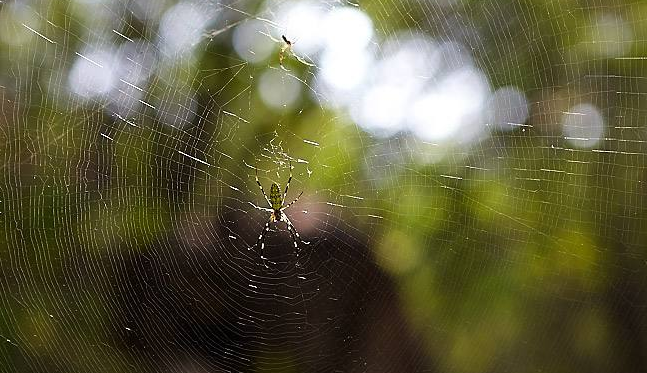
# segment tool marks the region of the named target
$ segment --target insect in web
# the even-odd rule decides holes
[[[298,243],[309,244],[305,241],[302,241],[298,233],[284,211],[296,202],[297,202],[303,193],[303,190],[291,203],[285,204],[285,199],[287,195],[290,183],[292,179],[292,167],[290,161],[290,175],[284,191],[281,196],[280,187],[278,183],[273,183],[270,188],[270,193],[269,198],[264,191],[263,187],[258,178],[258,170],[256,169],[255,179],[262,193],[270,208],[259,207],[250,202],[257,209],[271,213],[268,221],[265,225],[255,245],[256,246],[260,245],[260,256],[264,262],[266,259],[263,255],[265,234],[269,231],[271,223],[285,222],[290,233],[295,250],[295,256],[298,257],[299,253],[299,248]]]
[[[283,64],[286,57],[291,56],[301,63],[307,66],[313,67],[316,66],[312,63],[307,61],[301,57],[294,53],[293,49],[292,49],[296,42],[297,41],[292,41],[288,39],[285,35],[280,35],[284,43],[281,47],[279,53],[279,63],[282,69],[287,70]]]
[[[290,53],[292,52],[292,48],[293,42],[287,39],[285,35],[282,35],[282,38],[285,43],[281,48],[279,54],[279,62],[282,67],[285,56],[286,53]]]

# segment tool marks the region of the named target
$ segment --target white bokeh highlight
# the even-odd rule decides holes
[[[259,85],[260,97],[267,106],[273,109],[287,109],[293,107],[298,101],[301,94],[301,82],[290,76],[287,76],[280,71],[282,70],[271,69],[266,71],[261,75]]]
[[[142,105],[141,100],[144,99],[145,93],[148,88],[148,79],[152,75],[157,64],[157,56],[154,46],[143,40],[136,39],[132,42],[123,43],[117,52],[114,61],[114,70],[116,74],[114,83],[115,87],[110,91],[109,98],[110,102],[108,107],[111,112],[123,118],[129,117],[139,113]]]
[[[425,144],[418,159],[422,162],[436,162],[458,146],[465,147],[489,136],[492,129],[505,131],[529,127],[526,123],[529,116],[529,101],[523,91],[513,86],[502,87],[493,92],[486,74],[475,63],[471,48],[460,42],[460,38],[446,38],[439,42],[425,34],[404,30],[383,41],[376,34],[372,20],[360,8],[345,6],[327,7],[308,1],[298,3],[282,6],[277,16],[277,33],[284,32],[289,39],[296,42],[293,47],[298,56],[300,48],[314,64],[314,80],[308,90],[316,101],[339,112],[347,113],[358,126],[375,137],[384,141],[395,138],[414,138]],[[268,106],[286,105],[268,92],[272,91],[262,83],[261,94]],[[279,70],[281,74],[289,75],[290,71]]]
[[[456,70],[468,67],[473,67],[474,64],[472,55],[470,53],[468,48],[462,44],[457,42],[453,42],[445,42],[439,45],[438,52],[440,55],[440,65],[438,68],[439,74],[448,74]]]
[[[115,62],[115,57],[116,51],[110,48],[91,51],[85,51],[77,54],[76,58],[73,63],[68,76],[68,88],[72,93],[85,99],[90,99],[105,95],[115,87],[118,67]]]
[[[39,37],[36,33],[40,27],[40,21],[34,9],[20,2],[16,3],[5,4],[0,10],[0,41],[6,45],[17,46],[23,45],[35,38]]]
[[[429,38],[421,35],[409,36],[400,35],[396,38],[387,40],[381,48],[384,56],[375,66],[375,80],[384,83],[401,86],[413,91],[420,89],[429,84],[431,79],[436,75],[442,63],[440,50],[437,44]]]
[[[274,51],[276,46],[267,35],[262,34],[267,33],[266,26],[263,22],[253,19],[238,25],[234,30],[232,42],[234,49],[239,56],[245,60],[252,63],[259,63],[269,58]]]
[[[597,145],[604,136],[605,124],[604,119],[597,107],[589,103],[583,103],[571,107],[568,111],[563,113],[562,122],[564,137],[572,146],[580,148],[590,148]]]
[[[454,72],[443,78],[438,85],[432,88],[412,105],[410,125],[411,130],[420,138],[427,141],[437,141],[452,140],[456,142],[465,142],[475,138],[486,129],[483,119],[483,109],[489,94],[489,84],[486,77],[481,71],[471,68],[465,68]]]
[[[85,100],[100,100],[106,102],[106,108],[114,116],[124,118],[135,116],[140,113],[148,88],[148,81],[158,64],[156,48],[147,42],[136,38],[131,42],[125,42],[117,49],[112,48],[89,50],[77,54],[68,75],[67,83],[69,92]]]
[[[363,50],[356,50],[345,53],[329,52],[325,52],[320,61],[321,65],[320,76],[323,82],[332,89],[341,93],[349,93],[358,88],[364,81],[371,66],[372,68],[373,60],[370,54]]]
[[[323,39],[324,49],[338,54],[342,54],[365,49],[374,36],[374,32],[372,20],[362,11],[356,8],[346,7],[337,7],[328,13],[323,22],[322,28],[320,31]]]
[[[282,27],[281,31],[289,40],[293,42],[293,50],[296,54],[307,56],[316,52],[322,47],[324,40],[322,34],[322,28],[327,12],[321,4],[310,1],[301,1],[297,3],[290,2],[281,7],[278,13],[277,21]],[[281,36],[277,33],[277,39]]]
[[[633,31],[629,24],[623,18],[618,15],[610,13],[602,13],[596,17],[593,17],[588,32],[588,40],[586,40],[586,45],[590,51],[602,57],[611,58],[624,56],[629,52],[634,42],[634,38]]]
[[[429,39],[422,36],[402,36],[397,39],[388,40],[383,47],[385,57],[375,63],[368,74],[370,83],[365,86],[356,102],[352,102],[349,107],[352,117],[364,130],[381,137],[393,135],[405,129],[411,110],[412,104],[430,82],[432,82],[439,66],[440,58],[436,44]]]
[[[527,119],[529,114],[528,100],[522,91],[512,86],[506,86],[496,90],[490,98],[488,103],[486,121],[488,125],[492,126],[492,129],[504,131],[510,131],[523,126]]]
[[[386,84],[373,86],[364,92],[359,102],[350,108],[352,118],[365,130],[381,137],[392,135],[403,129],[403,124],[406,118],[409,105],[410,93],[405,87]]]
[[[207,7],[206,4],[196,4],[189,2],[180,2],[167,10],[162,17],[159,27],[158,47],[166,57],[179,56],[192,51],[195,46],[202,40],[206,27],[216,16],[215,11],[216,7]]]

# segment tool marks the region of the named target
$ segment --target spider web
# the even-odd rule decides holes
[[[321,1],[22,0],[0,2],[0,133],[3,138],[3,180],[0,186],[1,247],[0,256],[0,372],[77,372],[353,371],[382,372],[447,371],[639,371],[645,369],[645,202],[644,65],[646,8],[641,2],[601,1]],[[283,188],[292,172],[286,203],[303,194],[286,212],[303,240],[298,258],[284,223],[273,224],[265,239],[266,267],[256,242],[270,214],[254,207],[268,207],[254,179],[256,171],[266,193],[274,182]]]

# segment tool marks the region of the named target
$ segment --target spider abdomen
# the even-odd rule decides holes
[[[274,183],[271,186],[269,199],[273,210],[280,210],[282,207],[282,198],[278,184]]]

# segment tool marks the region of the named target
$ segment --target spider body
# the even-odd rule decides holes
[[[285,187],[285,191],[281,193],[279,183],[273,183],[270,188],[269,198],[263,188],[258,178],[258,172],[256,169],[256,182],[258,185],[270,208],[265,208],[257,206],[251,203],[257,209],[271,213],[270,217],[263,230],[259,236],[256,245],[260,243],[261,259],[265,260],[266,259],[263,255],[265,235],[272,223],[285,222],[288,230],[290,232],[295,250],[295,254],[298,258],[299,250],[298,242],[308,244],[308,242],[302,241],[298,233],[287,216],[283,211],[287,209],[299,199],[303,193],[302,191],[292,202],[285,204],[285,200],[292,177],[291,169],[292,169],[290,162],[290,175]]]
[[[292,44],[292,42],[287,39],[285,35],[282,35],[282,37],[283,41],[287,44],[285,45],[291,46]]]
[[[291,48],[292,48],[293,43],[284,36],[286,35],[282,35],[282,38],[285,43],[281,48],[280,50],[279,57],[279,62],[282,67],[285,56],[286,53],[290,53],[292,52]]]
[[[279,185],[276,182],[271,185],[269,198],[271,207],[274,211],[274,214],[279,215],[281,207],[282,207],[283,199],[281,196],[280,189]]]

